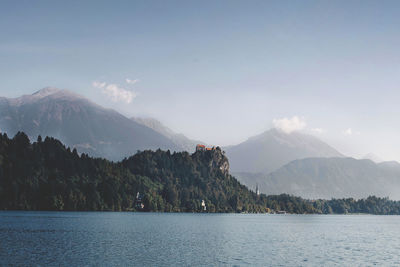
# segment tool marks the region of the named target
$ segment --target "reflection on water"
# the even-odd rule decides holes
[[[126,266],[227,265],[272,266],[347,265],[400,265],[400,216],[334,215],[298,215],[186,214],[89,212],[0,212],[0,265],[81,266]]]

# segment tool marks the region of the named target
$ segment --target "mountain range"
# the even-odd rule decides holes
[[[367,159],[359,160],[347,157],[314,136],[298,132],[286,133],[277,129],[272,129],[253,137],[237,145],[223,147],[229,160],[232,172],[240,182],[254,190],[257,184],[262,193],[273,194],[287,193],[309,198],[358,197],[367,197],[371,195],[384,196],[399,199],[400,178],[400,164],[396,162],[380,162],[372,153],[366,158],[374,158],[377,163]],[[79,95],[66,90],[48,87],[38,91],[31,95],[26,95],[16,98],[8,98],[0,97],[0,131],[12,136],[22,130],[34,141],[39,135],[55,137],[70,147],[76,148],[78,152],[117,161],[134,154],[139,150],[149,150],[194,151],[195,145],[204,142],[192,140],[181,134],[176,133],[154,118],[127,117],[114,110],[102,107]]]
[[[146,118],[138,117],[128,118],[114,110],[104,108],[79,95],[66,90],[48,87],[29,95],[25,95],[17,98],[0,98],[0,130],[12,136],[21,131],[26,132],[31,139],[35,139],[39,135],[56,137],[68,146],[76,148],[79,152],[98,157],[102,157],[113,160],[119,160],[134,153],[138,150],[153,149],[158,149],[193,152],[196,144],[205,144],[200,141],[192,140],[181,134],[176,133],[154,118]],[[275,129],[273,129],[258,136],[250,138],[241,144],[224,148],[230,160],[233,172],[270,172],[293,160],[308,157],[338,157],[343,156],[334,149],[313,136],[299,133],[286,134]]]
[[[306,158],[292,161],[275,171],[267,174],[257,173],[259,174],[239,173],[235,175],[238,179],[248,186],[253,189],[258,185],[261,192],[268,194],[278,194],[283,192],[311,199],[320,199],[343,198],[351,197],[356,198],[364,198],[372,195],[394,199],[400,199],[400,164],[396,162],[389,162],[375,163],[369,159],[339,158]]]

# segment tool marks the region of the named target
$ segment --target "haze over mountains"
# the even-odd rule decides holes
[[[317,138],[313,136],[297,132],[287,133],[274,128],[259,135],[250,138],[244,142],[234,146],[226,147],[225,149],[232,166],[232,172],[268,173],[276,170],[286,164],[294,160],[311,157],[343,157],[342,154]]]
[[[367,154],[362,157],[362,159],[368,159],[376,163],[384,162],[384,160],[383,160],[378,156],[375,154],[371,152]]]
[[[296,132],[288,134],[276,129],[272,129],[260,135],[250,138],[245,142],[238,145],[226,148],[227,154],[230,160],[233,174],[243,183],[254,190],[257,185],[262,193],[271,194],[287,193],[306,198],[316,199],[321,198],[325,199],[349,197],[362,198],[372,195],[400,199],[400,164],[394,161],[390,162],[382,162],[371,153],[367,156],[376,160],[364,159],[357,159],[346,157],[332,147],[312,136]]]
[[[14,99],[0,98],[0,129],[11,136],[20,131],[27,133],[30,138],[35,139],[38,135],[51,136],[59,139],[67,145],[76,148],[80,152],[99,157],[103,157],[113,160],[119,160],[134,153],[138,150],[153,149],[160,149],[182,150],[179,146],[163,135],[150,128],[129,119],[114,110],[104,108],[83,97],[66,90],[62,90],[55,88],[45,88],[31,95],[27,95]]]
[[[400,164],[396,162],[382,162],[378,164],[366,159],[358,160],[346,157],[324,142],[313,136],[297,132],[286,133],[277,129],[272,129],[253,137],[240,144],[224,148],[229,159],[232,172],[242,183],[253,189],[258,185],[262,193],[273,194],[288,193],[307,198],[353,197],[358,198],[374,195],[400,199]],[[67,145],[75,148],[82,153],[114,160],[120,160],[135,153],[139,150],[156,149],[193,152],[195,145],[202,142],[192,140],[181,134],[177,134],[154,118],[128,118],[113,110],[104,108],[83,97],[68,91],[54,88],[45,88],[33,94],[11,99],[0,97],[0,130],[13,137],[18,131],[24,131],[32,139],[36,139],[38,135],[56,137]],[[378,161],[371,153],[368,157]]]
[[[243,174],[235,175],[238,179],[251,188],[255,188],[257,183],[261,192],[268,194],[277,194],[283,192],[311,199],[325,199],[351,197],[356,198],[363,198],[372,195],[394,199],[400,199],[400,164],[396,162],[385,162],[377,164],[370,160],[366,159],[359,160],[352,158],[306,158],[292,161],[272,173],[266,174]]]
[[[238,145],[225,148],[227,155],[230,160],[232,173],[243,183],[254,190],[257,185],[262,193],[271,194],[287,193],[306,198],[316,199],[321,198],[325,199],[349,197],[362,198],[372,195],[400,199],[400,164],[394,161],[390,162],[382,162],[378,157],[371,153],[365,156],[372,159],[357,159],[346,157],[332,147],[313,136],[297,132],[286,133],[277,129],[271,129]]]
[[[131,119],[136,122],[150,128],[168,138],[178,147],[182,150],[190,152],[194,151],[197,144],[204,144],[203,142],[199,141],[192,140],[186,137],[185,135],[176,133],[169,128],[164,125],[159,121],[157,119],[151,118],[136,117],[132,117]]]
[[[38,135],[47,136],[52,136],[59,139],[67,145],[76,148],[80,152],[114,160],[118,160],[144,149],[169,149],[175,151],[193,151],[196,144],[204,142],[191,140],[182,134],[177,134],[154,118],[142,118],[136,117],[129,119],[116,111],[104,108],[79,95],[66,90],[47,87],[31,95],[27,95],[12,99],[0,98],[0,129],[12,136],[19,131],[24,131],[34,140]],[[286,134],[275,129],[272,129],[241,144],[226,148],[233,171],[248,172],[267,172],[272,171],[295,159],[310,157],[321,157],[342,156],[340,153],[313,136],[297,133]]]

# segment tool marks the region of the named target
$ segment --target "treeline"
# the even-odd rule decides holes
[[[260,199],[265,199],[266,206],[276,211],[282,210],[289,213],[304,214],[351,214],[358,213],[382,215],[400,215],[400,201],[394,201],[387,198],[380,198],[375,196],[371,196],[365,199],[357,199],[352,198],[325,200],[307,200],[289,195],[285,194],[280,195],[272,196],[266,196],[262,195]]]
[[[308,200],[284,194],[276,196],[257,195],[242,185],[228,173],[228,160],[220,149],[190,154],[186,152],[174,153],[167,151],[144,151],[122,161],[115,163],[104,159],[92,158],[85,154],[79,155],[75,149],[71,150],[55,139],[47,137],[43,140],[40,136],[33,144],[24,133],[19,133],[11,139],[5,134],[0,134],[0,210],[55,210],[78,211],[137,211],[184,212],[204,212],[202,205],[203,199],[207,209],[206,212],[250,212],[285,211],[291,213],[321,213],[325,214],[338,213],[400,214],[400,202],[382,198],[372,197],[362,200],[347,199],[333,200]],[[135,197],[139,191],[140,201]],[[144,207],[138,205],[138,200]]]
[[[31,210],[104,211],[108,210],[115,211],[138,210],[136,203],[136,196],[139,191],[144,208],[139,210],[154,211],[198,212],[203,210],[202,204],[203,199],[209,212],[229,212],[244,211],[253,212],[265,210],[262,204],[257,202],[255,194],[214,164],[224,165],[227,161],[220,150],[195,153],[191,155],[185,152],[179,153],[171,153],[167,151],[143,151],[121,162],[115,163],[102,159],[92,158],[85,154],[79,155],[75,149],[71,151],[56,139],[47,137],[43,141],[40,136],[36,142],[30,143],[29,138],[23,133],[17,133],[13,139],[8,138],[6,134],[0,135],[0,210]]]

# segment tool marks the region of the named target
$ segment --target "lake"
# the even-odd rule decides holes
[[[340,215],[293,215],[229,214],[187,214],[108,212],[19,212],[5,211],[0,213],[0,265],[27,266],[225,266],[315,266],[400,265],[400,216]]]

